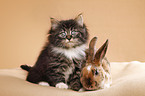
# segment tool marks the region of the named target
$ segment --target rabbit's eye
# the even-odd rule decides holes
[[[96,69],[95,74],[96,75],[98,75],[98,71]]]

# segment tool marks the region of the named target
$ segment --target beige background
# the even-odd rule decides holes
[[[134,60],[145,61],[145,43],[144,45],[145,39],[145,0],[0,0],[0,68],[11,68],[18,67],[22,64],[29,64],[33,65],[38,57],[40,51],[46,40],[46,34],[50,27],[50,22],[49,17],[53,17],[59,20],[66,19],[75,18],[79,13],[83,13],[84,21],[88,27],[91,39],[94,36],[98,36],[98,40],[97,47],[101,46],[107,38],[110,40],[109,47],[107,54],[107,56],[111,62],[114,61],[130,61]]]

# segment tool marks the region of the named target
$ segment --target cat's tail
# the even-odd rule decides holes
[[[24,70],[28,71],[29,73],[29,70],[33,67],[26,65],[21,65],[20,67]]]

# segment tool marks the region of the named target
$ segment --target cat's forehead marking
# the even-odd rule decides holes
[[[71,34],[72,28],[67,29],[65,28],[64,27],[64,32],[68,32],[66,33]]]

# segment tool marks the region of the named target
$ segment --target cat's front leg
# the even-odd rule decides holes
[[[48,75],[44,75],[47,77],[45,77],[47,82],[49,82],[50,86],[53,86],[57,88],[64,89],[68,89],[68,86],[65,82],[64,74],[61,74],[63,73],[59,71],[61,70],[54,69],[50,69],[52,70],[48,70],[46,74],[50,74]]]
[[[69,84],[69,88],[76,91],[79,91],[82,87],[80,80],[80,71],[76,70],[78,71],[76,71],[72,74],[70,75],[68,83]]]

